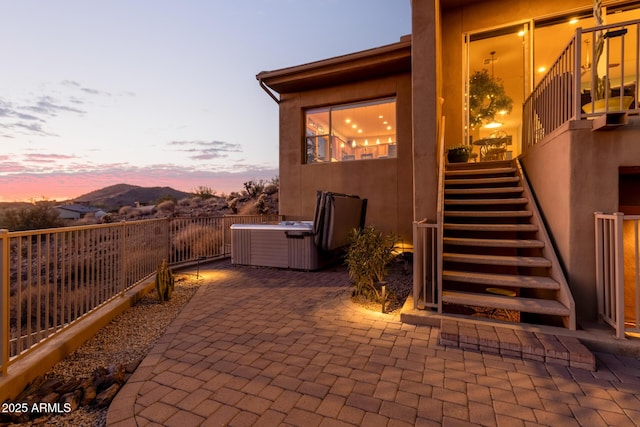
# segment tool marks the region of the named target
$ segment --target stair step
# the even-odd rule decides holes
[[[500,187],[478,188],[467,188],[445,189],[444,194],[498,194],[519,193],[523,193],[523,187],[517,186],[512,187]]]
[[[466,169],[452,169],[450,168],[445,171],[445,177],[454,176],[461,176],[484,175],[507,174],[512,174],[516,172],[516,169],[512,167],[499,167],[493,168],[481,167],[476,168]]]
[[[527,267],[551,267],[552,263],[548,259],[541,257],[515,256],[493,255],[465,254],[453,253],[443,253],[443,261],[473,264],[492,265]]]
[[[511,211],[509,210],[503,210],[499,211],[444,211],[445,216],[450,217],[490,217],[494,218],[499,217],[530,217],[533,215],[532,211],[524,210]]]
[[[512,297],[473,293],[461,292],[443,291],[442,296],[442,301],[446,303],[494,308],[541,314],[560,316],[570,316],[570,310],[559,302],[554,300],[550,300],[516,297]]]
[[[512,183],[516,183],[520,181],[520,177],[493,177],[491,178],[473,178],[451,179],[445,179],[445,185],[472,185],[495,184]]]
[[[444,223],[444,229],[447,230],[482,231],[487,231],[496,232],[500,231],[505,232],[534,232],[538,230],[538,226],[534,224],[480,224],[474,223],[470,224],[456,223]]]
[[[444,237],[443,241],[445,245],[469,246],[484,247],[520,248],[542,248],[545,246],[543,242],[539,240],[527,239],[490,239],[468,238],[464,238]]]
[[[556,281],[549,277],[539,276],[515,275],[495,274],[471,272],[447,271],[443,271],[442,276],[443,280],[446,280],[465,283],[472,283],[491,287],[496,286],[502,286],[516,288],[542,289],[553,290],[557,290],[561,287]]]
[[[448,205],[514,205],[527,204],[528,200],[525,198],[506,198],[502,199],[498,198],[499,199],[445,199],[444,203]]]

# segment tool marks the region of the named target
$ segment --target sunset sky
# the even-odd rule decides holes
[[[0,50],[3,58],[0,73],[0,202],[36,199],[65,200],[118,182],[146,186],[170,186],[187,192],[204,185],[222,193],[241,189],[246,179],[269,179],[278,174],[278,106],[259,86],[255,76],[259,71],[280,69],[397,42],[401,36],[410,33],[410,0],[108,0],[68,0],[48,1],[22,0],[3,2],[0,8]]]

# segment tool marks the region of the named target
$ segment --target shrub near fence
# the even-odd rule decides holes
[[[185,218],[159,219],[111,224],[16,232],[0,231],[0,271],[2,323],[0,334],[2,372],[6,373],[9,363],[28,352],[44,340],[71,324],[138,283],[152,276],[163,258],[169,259],[172,265],[187,264],[202,260],[230,256],[230,225],[236,223],[257,223],[281,220],[279,215],[261,216],[254,215],[204,218]]]

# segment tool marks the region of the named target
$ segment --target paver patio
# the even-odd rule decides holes
[[[597,372],[492,354],[485,354],[437,345],[439,328],[401,324],[399,317],[368,311],[350,302],[348,278],[343,266],[317,273],[230,266],[228,259],[199,267],[204,283],[110,405],[107,422],[111,426],[162,425],[167,426],[252,425],[337,426],[356,425],[379,426],[443,425],[448,426],[480,425],[487,426],[623,426],[640,425],[640,360],[597,352]]]

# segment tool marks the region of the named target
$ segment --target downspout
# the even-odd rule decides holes
[[[261,88],[277,103],[279,104],[281,102],[271,89],[268,87],[260,77],[257,77],[258,80]]]

